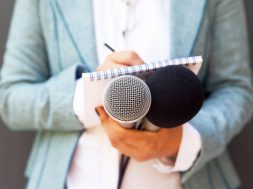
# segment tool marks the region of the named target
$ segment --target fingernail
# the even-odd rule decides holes
[[[99,116],[99,113],[96,107],[95,110],[95,111],[98,116]]]

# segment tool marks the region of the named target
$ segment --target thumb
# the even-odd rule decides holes
[[[100,107],[96,107],[95,110],[98,115],[99,116],[102,123],[104,123],[108,118],[109,117],[105,111],[103,106],[98,106]]]

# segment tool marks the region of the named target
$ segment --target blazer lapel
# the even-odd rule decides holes
[[[201,25],[204,16],[206,4],[207,4],[206,0],[187,0],[181,1],[175,0],[171,0],[170,28],[171,34],[171,57],[174,58],[183,57],[191,55],[195,44],[196,39],[198,35]]]
[[[93,19],[93,9],[91,0],[51,0],[56,11],[60,18],[60,19],[64,26],[65,30],[68,34],[69,39],[71,40],[72,46],[75,50],[80,60],[84,65],[86,69],[85,70],[86,72],[95,70],[98,64],[97,59],[96,46],[94,26]]]

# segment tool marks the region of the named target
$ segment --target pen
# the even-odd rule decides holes
[[[103,44],[107,47],[107,48],[113,52],[115,52],[115,50],[110,46],[106,43]]]

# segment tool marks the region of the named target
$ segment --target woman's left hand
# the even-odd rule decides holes
[[[135,130],[123,128],[120,124],[107,115],[103,107],[98,107],[96,109],[100,117],[103,126],[109,138],[112,145],[116,148],[123,154],[130,157],[135,159],[138,161],[144,161],[155,158],[164,157],[164,156],[175,159],[177,155],[181,143],[182,135],[182,126],[176,127],[177,128],[163,129],[162,128],[156,132]]]

